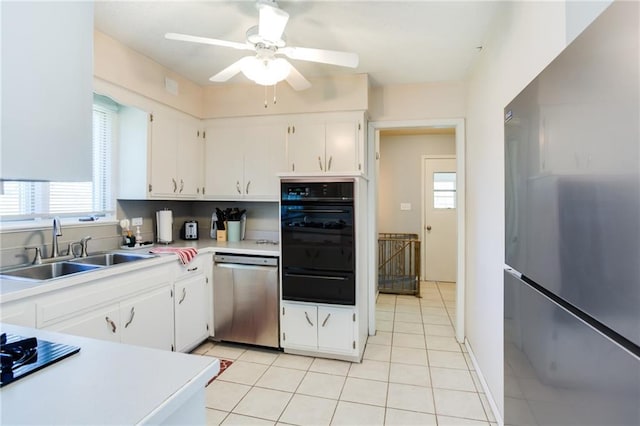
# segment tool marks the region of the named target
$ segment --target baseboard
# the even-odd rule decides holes
[[[476,358],[469,343],[468,339],[465,339],[465,346],[472,362],[483,389],[488,401],[493,414],[499,426],[504,426],[504,420],[501,414],[498,409],[497,405],[494,398],[480,369]]]

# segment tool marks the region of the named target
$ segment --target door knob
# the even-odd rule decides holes
[[[432,229],[431,225],[427,225],[426,229],[429,231]]]

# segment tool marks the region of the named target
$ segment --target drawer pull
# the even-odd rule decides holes
[[[180,298],[179,303],[180,304],[185,300],[186,296],[186,288],[183,288],[181,300]]]
[[[322,328],[323,326],[324,328],[328,320],[331,315],[330,312],[325,319],[322,324]]]
[[[130,317],[128,321],[125,325],[125,328],[127,328],[132,322],[134,318],[135,314],[135,312],[134,307],[131,308]]]
[[[305,310],[305,317],[308,323],[313,327],[314,325],[310,319],[307,312]]]
[[[111,329],[112,333],[116,333],[116,329],[117,329],[116,325],[113,320],[112,320],[107,316],[106,315],[105,319],[107,323],[107,324],[111,326]]]

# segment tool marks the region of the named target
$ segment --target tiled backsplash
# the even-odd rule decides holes
[[[277,235],[279,229],[278,202],[271,202],[155,201],[118,200],[117,222],[96,222],[88,224],[62,224],[62,236],[58,237],[59,249],[61,253],[66,254],[69,243],[80,241],[82,237],[91,236],[88,246],[88,252],[94,252],[117,249],[123,244],[122,231],[118,223],[119,219],[140,217],[144,220],[141,229],[142,241],[155,241],[155,212],[166,208],[173,210],[173,240],[178,242],[182,223],[187,220],[197,220],[200,240],[210,239],[211,216],[216,207],[222,209],[235,207],[247,210],[247,232],[248,236],[263,233]],[[16,265],[31,262],[34,254],[32,250],[27,251],[24,247],[33,246],[41,247],[43,258],[50,257],[52,246],[52,226],[50,225],[24,231],[4,231],[0,233],[0,267]],[[135,227],[130,228],[135,234]]]

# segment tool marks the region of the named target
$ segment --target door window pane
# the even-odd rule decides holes
[[[435,209],[452,209],[456,208],[456,172],[435,172],[433,176],[433,181],[434,185],[433,190],[433,198],[434,196],[433,204]]]

